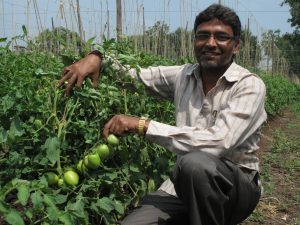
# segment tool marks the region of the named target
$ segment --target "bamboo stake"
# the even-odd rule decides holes
[[[117,14],[117,19],[116,17],[117,24],[116,28],[117,32],[117,40],[119,41],[121,39],[122,31],[122,9],[121,0],[116,0],[116,4],[117,10],[116,8]]]
[[[109,13],[108,0],[106,0],[107,12],[107,24],[106,22],[107,26],[107,38],[110,39],[110,27],[109,18],[110,20]]]
[[[81,22],[80,7],[79,0],[76,0],[77,7],[77,11],[78,25],[79,32],[80,38],[80,51],[82,51],[83,45],[84,36],[83,33],[82,20]]]

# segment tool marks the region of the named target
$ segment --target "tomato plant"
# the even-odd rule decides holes
[[[148,96],[143,86],[126,75],[126,71],[119,70],[112,66],[114,58],[133,68],[137,66],[164,65],[172,65],[174,61],[142,53],[134,53],[129,43],[106,40],[99,48],[103,49],[111,58],[105,62],[98,88],[94,89],[88,78],[81,89],[74,89],[70,97],[64,97],[64,89],[57,89],[57,83],[65,66],[64,62],[66,58],[74,59],[74,54],[60,56],[42,51],[32,43],[31,52],[14,52],[8,47],[0,47],[0,202],[0,220],[13,224],[47,224],[116,224],[126,213],[127,209],[133,208],[144,195],[158,187],[161,182],[169,176],[176,161],[176,156],[160,146],[149,143],[141,136],[132,134],[122,137],[108,137],[108,146],[98,144],[105,142],[99,130],[115,114],[145,115],[154,120],[175,125],[174,106],[169,100],[159,100]],[[280,104],[272,101],[280,97],[295,96],[298,87],[291,88],[286,82],[284,96],[278,91],[270,91],[275,81],[266,78],[270,94],[267,98],[270,109],[277,111]],[[100,156],[103,165],[94,169],[89,169],[89,155],[96,154]],[[53,182],[58,185],[48,185],[47,176],[43,176],[50,171],[55,171]],[[20,205],[16,206],[10,202],[12,195]],[[95,166],[100,161],[93,156]],[[290,101],[294,97],[288,97],[286,101]],[[275,87],[282,88],[277,83]]]

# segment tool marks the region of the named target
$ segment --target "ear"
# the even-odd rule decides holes
[[[236,40],[234,44],[233,54],[234,56],[238,53],[240,46],[240,40]]]

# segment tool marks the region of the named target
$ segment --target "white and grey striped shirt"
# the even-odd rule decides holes
[[[258,149],[258,143],[260,139],[260,128],[266,119],[266,113],[264,107],[264,102],[266,91],[263,81],[256,75],[236,64],[232,63],[225,73],[219,79],[215,87],[205,95],[203,89],[202,81],[198,64],[193,65],[189,64],[181,66],[169,66],[151,67],[146,69],[142,69],[138,76],[147,87],[165,97],[172,98],[174,101],[176,109],[176,127],[151,120],[145,137],[150,141],[160,145],[171,151],[181,155],[191,151],[203,151],[208,152],[214,155],[227,158],[241,166],[255,170],[259,170],[259,161],[255,153]],[[162,184],[160,189],[172,195],[176,195],[172,182],[169,179]],[[135,71],[131,70],[130,73],[133,77],[137,76]]]

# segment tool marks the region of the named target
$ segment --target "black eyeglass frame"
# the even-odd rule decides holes
[[[202,32],[200,33],[196,33],[194,36],[195,40],[201,41],[204,42],[208,41],[211,37],[213,37],[215,41],[219,43],[224,43],[232,40],[236,40],[240,39],[236,36],[230,36],[226,34],[222,33],[208,33]]]

